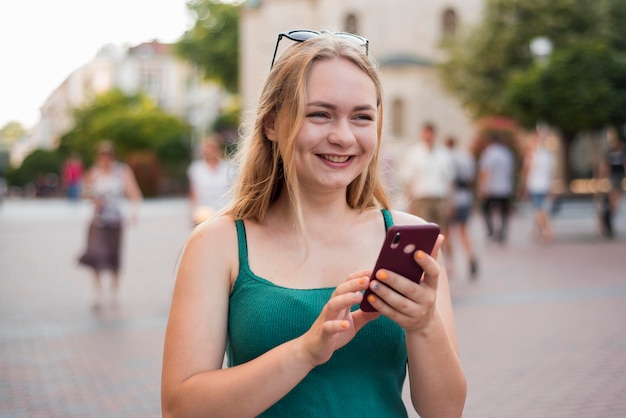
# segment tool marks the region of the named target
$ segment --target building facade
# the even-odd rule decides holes
[[[164,110],[188,121],[194,129],[198,137],[206,133],[211,123],[219,113],[224,94],[218,86],[203,80],[201,72],[193,65],[176,57],[172,52],[172,45],[152,41],[132,47],[126,47],[107,45],[100,50],[92,61],[72,72],[48,97],[40,109],[40,119],[29,134],[25,145],[16,150],[23,156],[37,148],[52,148],[57,147],[61,136],[73,127],[72,109],[86,105],[96,96],[117,87],[128,94],[143,93],[148,95]]]

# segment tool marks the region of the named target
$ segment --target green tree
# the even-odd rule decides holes
[[[624,63],[626,51],[626,39],[623,35],[623,23],[626,19],[626,1],[617,0],[487,0],[484,21],[466,35],[444,45],[450,57],[440,68],[445,84],[461,101],[466,109],[476,118],[491,115],[514,117],[527,128],[543,120],[561,131],[566,141],[566,153],[570,141],[577,132],[597,129],[608,124],[622,124],[626,119],[623,113],[625,92],[624,77]],[[553,54],[541,63],[531,54],[530,42],[537,37],[547,37],[553,45]]]
[[[626,18],[626,2],[619,0],[599,0],[591,2],[586,0],[487,0],[484,21],[464,36],[443,46],[449,51],[449,59],[441,65],[441,73],[447,87],[458,96],[468,110],[476,117],[491,115],[510,115],[511,105],[507,88],[515,77],[532,69],[535,64],[529,45],[534,38],[541,36],[549,38],[554,46],[555,55],[589,40],[605,45],[612,53],[624,53],[626,49],[626,39],[623,35],[623,23]],[[561,68],[565,71],[575,70],[570,68]]]
[[[39,179],[47,175],[59,176],[61,164],[58,153],[54,150],[49,150],[37,149],[25,157],[20,167],[8,171],[7,176],[7,180],[10,185],[22,187],[29,183],[34,183]]]
[[[136,162],[139,166],[133,166],[143,192],[148,196],[159,194],[158,178],[162,170],[166,180],[183,181],[186,167],[190,159],[190,150],[188,144],[190,129],[187,123],[165,112],[144,94],[127,95],[119,90],[113,90],[95,98],[93,102],[74,111],[75,127],[61,137],[58,151],[61,156],[67,156],[73,153],[79,153],[87,165],[91,165],[95,154],[95,147],[99,141],[106,138],[112,140],[116,145],[118,157],[130,162]],[[142,177],[142,172],[149,173]],[[156,158],[149,157],[152,153]]]
[[[176,43],[175,50],[177,54],[197,65],[202,69],[206,78],[217,82],[231,93],[237,93],[239,84],[239,2],[229,3],[217,0],[191,0],[186,4],[195,18],[195,24],[190,30],[186,31],[180,40]]]
[[[16,121],[11,121],[6,124],[0,130],[0,144],[5,145],[10,147],[12,145],[19,139],[26,135],[26,131],[22,124]]]
[[[616,54],[604,44],[591,42],[582,42],[562,51],[557,51],[546,66],[537,65],[524,72],[513,76],[505,91],[505,97],[511,114],[525,126],[533,126],[538,120],[542,120],[560,128],[564,135],[570,137],[579,131],[603,129],[606,125],[620,125],[626,121],[624,113],[626,106],[626,54]]]
[[[10,149],[18,140],[26,135],[26,130],[21,123],[14,121],[10,121],[1,128],[0,129],[0,178],[10,167]]]

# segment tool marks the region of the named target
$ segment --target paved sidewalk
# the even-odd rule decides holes
[[[120,303],[95,315],[89,308],[90,274],[74,262],[83,246],[90,206],[62,201],[6,201],[0,207],[0,418],[53,417],[160,417],[160,374],[163,337],[178,256],[190,229],[185,200],[157,200],[144,202],[140,223],[125,234],[124,269]],[[453,260],[456,274],[451,281],[462,359],[470,383],[465,418],[506,417],[626,417],[626,325],[626,214],[623,209],[617,222],[618,238],[610,242],[597,237],[592,208],[583,204],[566,208],[554,220],[556,241],[550,245],[537,245],[530,240],[530,214],[522,207],[511,223],[511,240],[505,248],[485,242],[481,219],[472,218],[471,229],[480,257],[481,276],[474,282],[461,273],[467,269],[460,256]]]

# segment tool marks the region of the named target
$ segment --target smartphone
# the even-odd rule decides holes
[[[382,268],[389,270],[406,277],[418,283],[421,279],[423,272],[423,268],[414,260],[414,253],[419,250],[431,254],[437,239],[440,232],[439,226],[434,223],[425,223],[427,224],[409,225],[396,225],[389,228],[372,273],[372,278],[374,278],[377,271]],[[372,291],[368,288],[360,305],[361,310],[368,312],[373,312],[377,310],[366,300]]]

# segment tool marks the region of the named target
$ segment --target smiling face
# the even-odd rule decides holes
[[[366,171],[378,144],[377,131],[377,97],[375,85],[369,76],[348,60],[339,58],[319,60],[312,67],[306,83],[306,103],[304,119],[295,140],[294,161],[301,189],[325,190],[344,189],[362,173]]]

